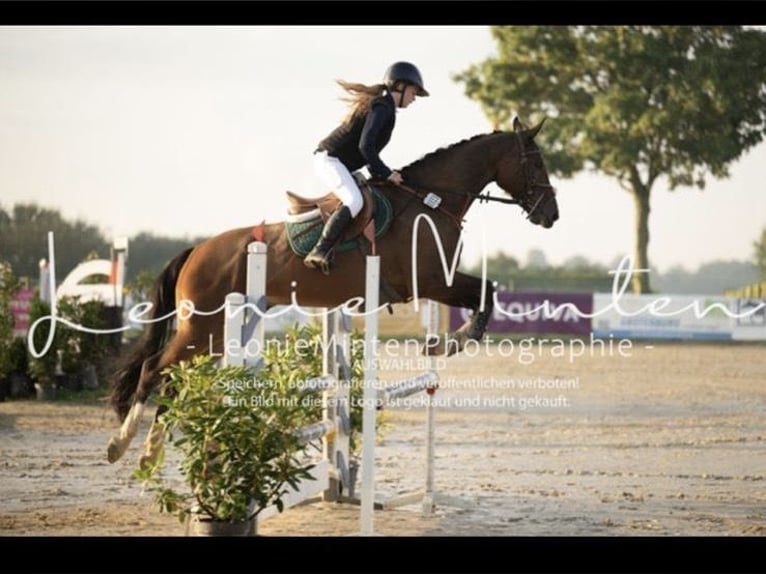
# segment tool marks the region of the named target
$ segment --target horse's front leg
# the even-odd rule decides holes
[[[459,328],[453,334],[446,336],[444,341],[432,339],[426,343],[426,354],[441,354],[452,355],[463,349],[466,341],[470,339],[479,341],[483,338],[493,309],[494,288],[490,281],[457,272],[455,276],[451,287],[445,285],[429,288],[422,296],[451,306],[467,308],[473,311],[472,316]]]

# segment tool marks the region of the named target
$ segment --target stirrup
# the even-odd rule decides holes
[[[324,275],[329,275],[331,267],[331,252],[326,255],[316,254],[313,250],[303,259],[304,265],[310,268],[319,269]]]

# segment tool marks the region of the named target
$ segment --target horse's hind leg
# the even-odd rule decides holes
[[[109,462],[114,462],[123,456],[131,442],[138,432],[140,424],[148,399],[161,381],[162,371],[168,366],[199,353],[201,347],[194,345],[192,340],[180,329],[171,342],[161,351],[151,356],[143,363],[139,380],[133,403],[117,435],[113,436],[108,444],[107,455]],[[161,427],[155,420],[162,411],[158,411],[146,442],[145,452],[141,459],[142,465],[154,461],[162,448],[162,439]]]
[[[156,368],[158,362],[162,357],[165,351],[161,351],[145,360],[142,366],[139,383],[133,403],[124,420],[117,435],[111,437],[107,449],[107,458],[110,463],[116,462],[123,456],[138,431],[145,407],[146,399],[149,395],[143,389],[156,384],[152,382],[159,372]]]
[[[209,349],[210,340],[193,340],[191,335],[185,331],[179,333],[159,359],[153,370],[154,381],[160,380],[162,370],[171,365],[195,355],[206,349],[211,352],[215,349]],[[159,405],[144,444],[144,452],[139,459],[139,468],[144,469],[156,464],[164,447],[165,426],[158,420],[166,407]],[[156,386],[156,382],[150,386],[148,384],[145,388],[140,385],[136,395],[137,401],[146,402],[149,396]],[[219,342],[219,337],[212,337],[214,348]],[[217,331],[222,332],[222,327]]]
[[[142,470],[148,468],[156,464],[164,447],[165,426],[159,421],[159,417],[163,412],[158,408],[157,412],[151,426],[145,442],[145,448],[144,452],[139,459],[139,466]]]

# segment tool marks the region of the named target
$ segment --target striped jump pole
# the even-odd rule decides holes
[[[349,440],[350,432],[349,395],[351,374],[349,365],[350,331],[348,318],[337,311],[323,315],[322,335],[324,340],[323,371],[321,376],[305,381],[299,390],[323,391],[323,420],[294,431],[303,444],[322,439],[322,458],[310,472],[315,480],[299,481],[297,489],[291,490],[282,497],[283,507],[287,508],[318,496],[325,500],[339,500],[343,486],[351,488],[349,468]],[[224,324],[224,352],[221,363],[226,366],[247,366],[256,370],[262,367],[265,329],[264,315],[267,307],[266,289],[267,245],[261,241],[248,244],[247,267],[247,294],[231,293],[227,295]],[[262,510],[259,516],[261,520],[278,513],[275,506]]]

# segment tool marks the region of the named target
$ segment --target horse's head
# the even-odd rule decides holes
[[[533,139],[542,127],[543,122],[529,129],[525,128],[518,119],[514,117],[512,134],[515,138],[517,144],[500,158],[496,178],[497,184],[517,201],[527,214],[527,218],[533,223],[549,229],[559,217],[555,190],[550,183],[541,153]]]

